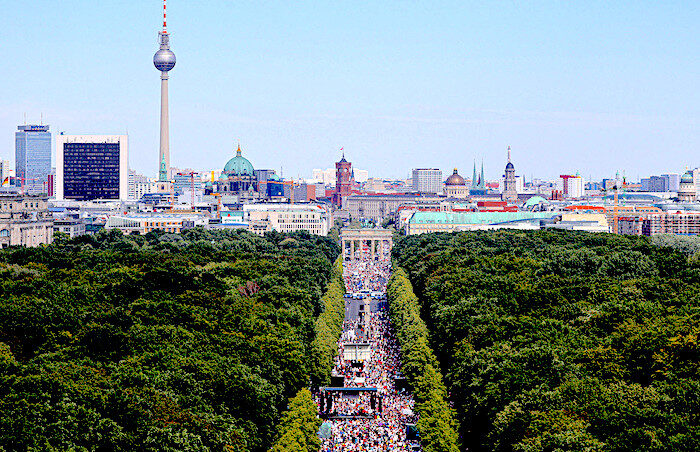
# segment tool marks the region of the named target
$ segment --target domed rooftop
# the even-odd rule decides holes
[[[449,186],[466,185],[466,183],[463,177],[461,177],[458,173],[458,171],[455,167],[453,174],[446,179],[445,184]]]
[[[692,171],[686,171],[688,172],[684,173],[680,180],[680,183],[693,184],[693,176]]]
[[[544,198],[540,196],[534,196],[530,198],[525,202],[525,207],[531,207],[540,204],[540,203],[549,204],[549,201]]]
[[[507,170],[514,169],[514,166],[510,160],[507,164],[505,169]]]
[[[273,174],[268,177],[268,181],[279,181],[281,180],[279,176],[277,174]]]
[[[236,152],[236,156],[230,159],[226,164],[223,171],[226,175],[231,176],[254,176],[254,169],[250,161],[242,156],[242,152],[239,145]]]

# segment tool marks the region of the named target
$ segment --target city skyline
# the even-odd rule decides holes
[[[256,167],[284,168],[284,174],[309,176],[313,168],[327,168],[338,159],[342,146],[353,164],[369,169],[371,176],[406,177],[414,167],[440,167],[446,175],[455,167],[467,175],[472,161],[483,156],[488,180],[501,177],[507,145],[513,146],[513,160],[523,177],[554,178],[565,171],[599,179],[624,170],[631,179],[698,166],[698,95],[692,83],[700,64],[687,56],[699,47],[692,25],[698,21],[698,6],[682,2],[660,5],[563,5],[544,2],[527,6],[500,3],[498,11],[475,4],[444,3],[437,6],[417,2],[400,10],[393,4],[338,6],[228,4],[213,1],[206,11],[194,4],[175,1],[169,7],[169,27],[183,62],[171,74],[171,131],[172,167],[218,168],[234,154],[237,140]],[[29,124],[42,115],[55,134],[130,134],[131,168],[149,176],[157,174],[158,130],[158,97],[151,59],[159,25],[162,2],[101,3],[99,8],[78,2],[53,3],[38,1],[30,16],[10,9],[10,26],[2,32],[11,63],[0,100],[6,107],[0,115],[0,126],[6,131],[0,157],[13,160],[14,132],[27,112]],[[109,32],[109,53],[114,68],[94,63],[106,43],[98,38]],[[40,44],[45,59],[38,60],[31,50]],[[512,26],[521,22],[533,25],[529,30]]]

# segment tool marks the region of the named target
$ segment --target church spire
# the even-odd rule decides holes
[[[508,149],[507,153],[508,157],[508,163],[512,162],[511,161],[511,148],[509,145],[508,148],[506,149]]]
[[[485,186],[484,174],[483,157],[482,159],[481,166],[481,170],[479,188],[484,188]]]

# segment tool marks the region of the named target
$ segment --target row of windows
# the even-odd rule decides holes
[[[176,233],[180,233],[181,231],[181,229],[180,228],[176,228],[172,227],[174,228],[145,228],[144,230],[146,233],[149,232],[156,230],[161,230],[165,232]]]
[[[114,199],[119,197],[120,156],[118,143],[64,143],[64,194],[65,198],[80,200],[103,199]]]
[[[181,226],[181,222],[171,221],[161,221],[157,222],[153,221],[147,221],[145,224],[146,227],[159,227],[164,226],[162,227],[169,226]]]

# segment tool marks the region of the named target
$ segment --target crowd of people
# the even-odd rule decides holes
[[[347,292],[359,292],[363,290],[368,290],[374,292],[385,292],[391,268],[390,263],[383,261],[357,260],[344,263],[344,279]]]
[[[331,432],[322,441],[320,452],[333,452],[346,451],[367,452],[420,450],[418,444],[406,438],[406,426],[417,422],[417,417],[414,413],[414,403],[412,395],[395,387],[395,379],[400,377],[400,349],[394,335],[388,315],[384,310],[376,310],[367,314],[361,314],[354,318],[345,320],[343,333],[339,341],[339,354],[336,358],[333,375],[343,377],[344,386],[350,388],[376,388],[376,392],[361,392],[337,392],[332,395],[332,407],[326,412],[327,418],[325,422]],[[391,270],[389,263],[364,260],[345,263],[344,274],[347,286],[359,290],[368,289],[385,293]],[[355,344],[364,340],[369,346],[369,358],[358,362],[343,359],[345,344]],[[322,401],[319,394],[319,408],[328,409],[327,400]],[[361,302],[348,299],[348,303]]]

